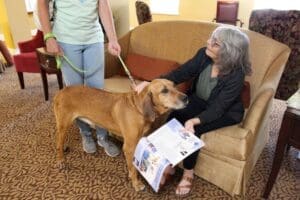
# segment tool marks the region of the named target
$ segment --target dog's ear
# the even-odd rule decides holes
[[[148,93],[144,99],[143,104],[143,111],[145,118],[146,119],[147,119],[152,122],[155,120],[156,116],[156,114],[153,107],[153,104],[151,95],[153,95],[150,93],[152,92]]]

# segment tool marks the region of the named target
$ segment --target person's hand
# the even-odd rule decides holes
[[[144,88],[150,84],[150,82],[146,81],[144,81],[135,86],[133,86],[133,89],[138,93],[140,93]]]
[[[195,133],[195,131],[194,126],[199,124],[201,123],[199,118],[195,117],[197,118],[192,118],[186,121],[184,125],[186,131],[193,133]]]
[[[60,47],[55,38],[49,38],[48,40],[47,38],[46,44],[46,48],[47,52],[57,55],[63,55],[63,51],[61,47]]]
[[[118,42],[116,41],[111,41],[108,43],[108,47],[107,47],[110,54],[114,55],[115,56],[119,56],[121,52],[121,48]]]

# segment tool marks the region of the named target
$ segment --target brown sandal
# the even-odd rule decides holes
[[[192,189],[193,178],[188,176],[183,176],[180,182],[183,181],[184,179],[187,183],[188,181],[188,183],[184,185],[180,185],[180,183],[177,185],[176,190],[175,190],[176,195],[180,197],[185,197],[189,195],[191,193]],[[177,191],[181,191],[183,189],[188,189],[188,192],[184,194],[178,194],[176,193]]]

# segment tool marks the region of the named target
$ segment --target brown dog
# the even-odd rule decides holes
[[[177,90],[172,82],[165,79],[155,79],[138,94],[136,92],[122,93],[113,93],[84,86],[75,86],[67,87],[57,93],[54,99],[54,110],[57,128],[57,140],[56,142],[58,163],[60,168],[64,168],[65,164],[63,148],[67,132],[72,123],[76,118],[80,118],[104,128],[124,138],[123,150],[125,155],[130,178],[136,191],[144,189],[144,185],[137,179],[137,172],[132,162],[135,148],[139,140],[150,128],[155,119],[165,113],[173,109],[179,109],[185,107],[188,102],[186,95]]]

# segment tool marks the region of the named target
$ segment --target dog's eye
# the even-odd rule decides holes
[[[160,92],[165,94],[169,92],[170,91],[166,88],[165,88]]]

